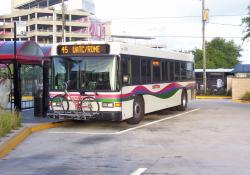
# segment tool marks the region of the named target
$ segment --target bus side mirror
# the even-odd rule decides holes
[[[123,84],[128,84],[129,80],[129,75],[124,75],[123,78]]]

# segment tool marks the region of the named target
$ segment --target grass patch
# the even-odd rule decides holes
[[[14,130],[20,127],[21,125],[21,117],[20,113],[19,116],[17,113],[13,113],[8,111],[0,110],[0,137],[3,137],[4,136],[12,130]]]
[[[250,92],[246,92],[241,99],[242,100],[250,101]]]

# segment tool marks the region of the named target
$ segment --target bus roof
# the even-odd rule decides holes
[[[135,45],[127,43],[115,42],[94,41],[77,41],[75,42],[69,42],[54,44],[51,51],[51,56],[58,56],[57,51],[57,46],[60,45],[75,45],[94,44],[106,44],[110,45],[110,53],[108,54],[115,55],[125,54],[130,55],[143,56],[147,57],[156,58],[170,59],[174,60],[187,61],[194,62],[194,56],[190,53],[185,53],[177,52],[162,50],[156,48],[152,48],[144,46]]]

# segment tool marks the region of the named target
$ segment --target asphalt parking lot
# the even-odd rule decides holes
[[[33,174],[50,175],[61,174],[65,175],[92,174],[168,174],[198,175],[217,174],[222,175],[234,174],[246,175],[250,174],[250,104],[244,104],[234,103],[229,100],[195,100],[189,104],[189,109],[185,112],[178,112],[166,110],[152,114],[146,116],[144,121],[137,125],[129,125],[124,122],[119,123],[101,122],[78,122],[69,124],[63,127],[56,128],[33,134],[22,143],[4,159],[0,160],[0,175],[7,175],[22,174],[29,175]]]

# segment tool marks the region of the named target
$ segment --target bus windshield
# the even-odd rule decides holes
[[[69,82],[68,86],[68,90],[78,90],[80,89],[86,91],[114,91],[118,89],[117,84],[118,86],[117,79],[117,60],[115,56],[91,56],[87,57],[53,57],[52,76],[52,90],[63,90],[63,86],[64,82]]]

